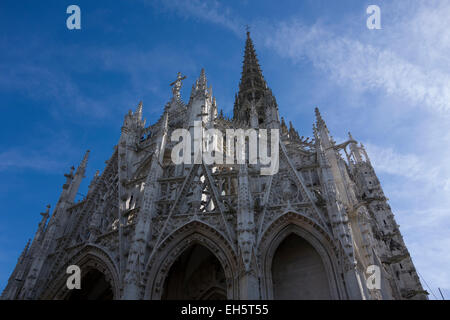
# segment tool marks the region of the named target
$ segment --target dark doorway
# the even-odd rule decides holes
[[[81,282],[81,290],[72,289],[66,300],[113,300],[114,296],[111,286],[106,280],[104,274],[99,271],[95,269],[91,269],[82,277]]]
[[[224,271],[218,259],[209,250],[202,246],[196,244],[188,249],[175,261],[170,270],[165,282],[162,300],[226,300],[226,284]]]

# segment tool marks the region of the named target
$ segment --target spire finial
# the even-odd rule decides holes
[[[83,159],[78,167],[76,172],[75,175],[77,175],[81,174],[83,177],[86,169],[89,156],[90,150],[87,150],[83,158]]]
[[[198,81],[198,87],[202,89],[206,89],[207,85],[207,81],[205,71],[203,67],[201,70],[201,72]]]
[[[350,140],[354,140],[354,138],[352,136],[351,132],[348,132],[348,135]]]
[[[205,94],[205,93],[211,97],[212,99],[212,87],[208,88],[206,73],[204,68],[202,68],[199,76],[197,80],[196,79],[195,87],[193,90],[193,94],[195,95],[198,93]]]
[[[319,129],[322,127],[326,127],[325,123],[321,115],[318,107],[315,107],[315,113],[316,117],[317,127]]]
[[[143,103],[144,102],[140,101],[136,109],[135,114],[142,114],[143,107]]]
[[[88,159],[89,158],[90,150],[87,150],[80,165],[80,167],[86,168]]]

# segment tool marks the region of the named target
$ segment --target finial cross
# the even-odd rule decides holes
[[[182,75],[179,71],[177,74],[177,79],[169,85],[174,87],[172,89],[172,90],[174,97],[179,98],[180,96],[180,92],[182,85],[182,80],[186,79],[188,77]]]

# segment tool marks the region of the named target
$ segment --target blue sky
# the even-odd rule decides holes
[[[438,297],[438,286],[450,298],[450,130],[450,21],[450,2],[409,0],[339,1],[310,0],[278,1],[249,1],[144,0],[128,1],[47,1],[2,0],[0,5],[0,106],[3,121],[0,130],[0,200],[2,204],[0,228],[0,289],[4,287],[20,253],[28,239],[32,237],[46,205],[55,205],[70,166],[79,164],[86,149],[92,150],[86,177],[80,192],[85,195],[88,183],[97,168],[102,171],[119,137],[124,114],[142,99],[147,123],[154,123],[171,96],[170,83],[179,71],[188,76],[182,91],[183,100],[188,101],[191,85],[204,67],[218,104],[227,114],[231,113],[240,76],[245,37],[245,25],[249,24],[265,78],[277,98],[281,116],[291,120],[301,135],[311,136],[315,105],[319,107],[331,133],[338,142],[345,139],[348,131],[366,146],[383,186],[418,271]],[[66,7],[76,3],[81,9],[81,30],[67,30],[66,25]],[[368,30],[366,9],[371,3],[381,7],[381,30]]]

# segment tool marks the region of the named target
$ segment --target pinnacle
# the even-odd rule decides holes
[[[86,168],[90,152],[90,150],[87,150],[84,156],[82,161],[81,161],[80,165],[77,170],[77,173],[80,169],[83,170]]]
[[[318,107],[316,107],[315,110],[316,120],[317,124],[317,128],[324,127],[326,127],[326,125],[321,115]]]
[[[143,103],[144,102],[140,101],[136,109],[135,114],[142,114],[143,107]]]
[[[202,68],[201,71],[199,78],[197,81],[197,88],[202,89],[206,89],[207,87],[207,80],[204,68]]]

